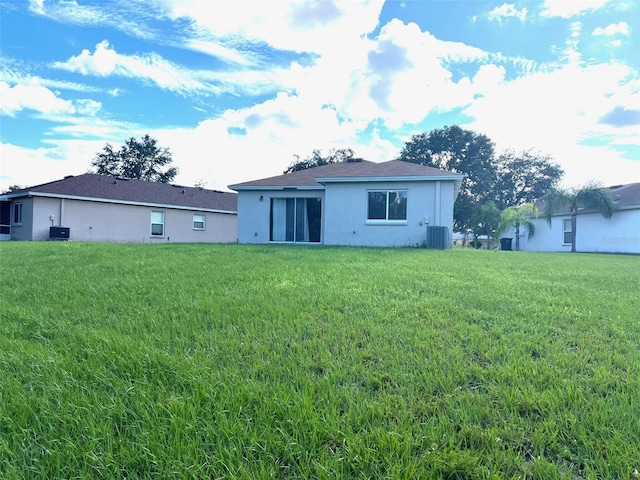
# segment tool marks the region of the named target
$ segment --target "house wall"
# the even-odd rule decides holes
[[[320,189],[312,190],[292,190],[264,191],[240,191],[238,194],[238,212],[237,235],[239,243],[261,244],[270,242],[270,207],[272,198],[300,198],[317,197],[321,198],[322,218],[323,231],[321,235],[321,243],[323,242],[324,236],[325,214],[325,198],[324,191]]]
[[[48,240],[50,226],[70,227],[70,240],[81,241],[130,242],[236,242],[237,215],[231,214],[224,214],[200,211],[150,207],[53,198],[35,197],[29,199],[33,208],[27,208],[25,199],[22,216],[30,215],[31,231],[29,235],[12,227],[12,240]],[[165,235],[161,237],[152,237],[150,233],[151,211],[165,211]],[[193,230],[193,217],[194,213],[206,215],[206,230]]]
[[[577,227],[576,250],[580,252],[625,253],[633,253],[640,254],[640,208],[636,209],[615,211],[611,219],[606,219],[600,214],[582,214],[577,216]],[[551,227],[543,218],[533,220],[536,228],[534,236],[528,240],[525,235],[521,237],[521,250],[538,251],[571,251],[571,244],[563,244],[563,220],[570,219],[570,215],[553,217]]]
[[[318,196],[322,198],[322,230],[321,243],[329,245],[380,246],[411,246],[420,245],[426,241],[426,225],[447,225],[452,232],[453,220],[454,183],[450,181],[431,181],[423,182],[327,183],[324,190],[268,191],[240,191],[238,195],[238,242],[243,243],[269,243],[269,238],[271,198],[298,197],[311,197]],[[372,189],[407,189],[407,223],[402,225],[392,224],[383,225],[367,222],[367,191]]]
[[[423,244],[426,240],[426,226],[446,225],[452,233],[453,220],[454,184],[449,181],[430,181],[428,182],[382,182],[360,183],[332,183],[326,185],[325,228],[325,244],[332,245],[376,246],[414,246]],[[367,221],[368,190],[404,190],[407,189],[407,224],[382,224]]]
[[[11,203],[11,211],[10,215],[11,219],[11,228],[10,232],[11,240],[30,240],[33,233],[33,198],[22,198]],[[19,203],[23,204],[22,211],[22,224],[15,224],[13,216],[14,214],[14,204]]]

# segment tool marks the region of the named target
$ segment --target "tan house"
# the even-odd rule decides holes
[[[227,192],[92,174],[85,174],[77,176],[68,176],[60,180],[0,195],[0,239],[34,241],[61,239],[80,241],[123,242],[235,242],[237,238],[237,194]]]

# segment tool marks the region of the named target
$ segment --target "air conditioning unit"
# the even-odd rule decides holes
[[[54,227],[50,227],[50,231],[49,240],[68,240],[70,237],[70,227]]]
[[[449,228],[446,226],[427,226],[426,243],[426,248],[431,249],[444,249],[449,248],[450,244]]]

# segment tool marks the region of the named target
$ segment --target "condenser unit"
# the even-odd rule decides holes
[[[426,248],[431,249],[447,249],[450,245],[449,228],[446,226],[428,226],[426,236]]]

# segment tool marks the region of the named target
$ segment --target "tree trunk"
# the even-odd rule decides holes
[[[515,250],[518,251],[520,250],[520,223],[518,222],[519,223],[515,223],[515,231],[516,239]]]

